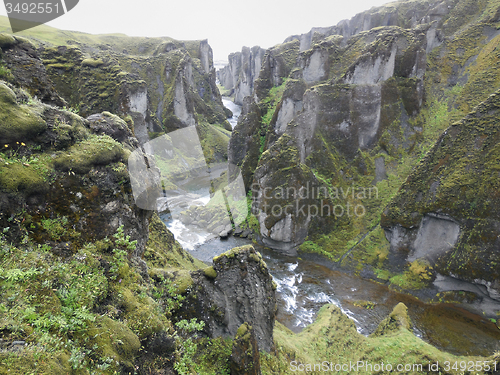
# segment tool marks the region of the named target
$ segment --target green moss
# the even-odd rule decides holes
[[[64,171],[71,171],[82,174],[87,173],[95,166],[100,165],[104,165],[119,161],[123,158],[123,149],[121,144],[106,135],[91,135],[89,138],[71,147],[66,151],[59,154],[54,160],[54,164],[56,169]]]
[[[2,145],[14,142],[25,142],[33,138],[44,131],[47,127],[46,123],[40,118],[38,114],[27,105],[18,105],[16,101],[16,97],[13,91],[4,84],[0,82],[0,141]]]
[[[443,361],[463,361],[472,360],[472,357],[458,357],[438,350],[416,337],[407,329],[409,322],[406,318],[406,307],[402,304],[397,306],[388,319],[394,326],[402,328],[391,330],[386,330],[387,334],[375,337],[365,337],[357,332],[354,323],[350,320],[336,307],[332,305],[324,305],[318,313],[315,322],[297,334],[293,333],[278,322],[274,328],[275,353],[270,355],[261,354],[261,366],[264,373],[275,374],[293,374],[298,372],[298,367],[294,368],[290,365],[309,364],[322,364],[325,360],[332,364],[361,363],[360,367],[354,372],[364,374],[371,374],[375,372],[373,364],[391,364],[394,372],[397,364],[410,364],[411,368],[403,373],[413,374],[432,373],[428,367],[429,363],[440,363],[438,371],[443,371]],[[319,372],[318,368],[310,367],[309,372]],[[365,367],[366,364],[372,364],[372,368]]]
[[[70,70],[75,67],[75,64],[71,63],[55,63],[53,64],[48,64],[47,67],[49,69],[55,69],[55,70],[59,69]]]
[[[87,66],[95,68],[100,66],[104,64],[103,60],[101,59],[97,59],[87,58],[89,59],[84,59],[82,62],[82,66]]]
[[[41,219],[41,226],[47,233],[51,241],[66,241],[73,240],[79,237],[81,233],[74,230],[73,225],[69,224],[68,218],[63,216],[64,217],[57,217],[53,219]]]
[[[376,303],[371,301],[359,300],[355,301],[353,303],[354,306],[361,307],[367,309],[372,309],[375,307]]]
[[[246,323],[241,324],[237,331],[235,339],[236,338],[240,338],[246,335],[252,328],[252,326],[245,322]]]
[[[15,163],[0,162],[0,186],[5,190],[12,192],[21,191],[30,194],[38,192],[39,193],[47,191],[49,187],[47,181],[40,174],[37,170],[28,164],[19,162]]]
[[[61,353],[53,355],[45,355],[35,348],[28,348],[27,350],[23,349],[22,353],[0,353],[0,374],[26,374],[33,373],[63,375],[71,373],[72,369],[69,362],[70,356],[65,353]],[[39,361],[42,354],[43,360]]]
[[[390,283],[404,289],[418,289],[422,288],[426,286],[430,283],[432,276],[432,268],[428,262],[424,260],[419,259],[414,261],[409,265],[408,270],[401,274],[390,277]]]
[[[206,276],[210,278],[215,279],[217,277],[217,273],[213,267],[206,267],[208,268],[204,268],[203,271],[205,275]]]
[[[198,346],[199,352],[196,357],[197,371],[200,375],[225,374],[230,374],[230,358],[232,351],[232,347],[233,341],[228,338],[224,339],[221,337],[213,339],[203,339],[199,341]]]
[[[194,282],[189,272],[190,271],[186,271],[182,270],[183,271],[178,271],[175,276],[173,282],[176,288],[176,292],[179,294],[185,294],[194,284]]]
[[[106,316],[98,317],[94,323],[92,323],[85,334],[90,339],[87,344],[90,347],[96,347],[94,353],[98,358],[105,359],[113,359],[113,365],[110,369],[111,371],[120,369],[116,365],[116,360],[120,365],[124,364],[129,367],[133,366],[132,358],[136,356],[140,350],[141,344],[137,335],[123,323],[119,321],[111,319]]]
[[[260,263],[261,259],[262,261],[262,256],[258,252],[256,253],[251,253],[249,256],[250,259],[257,263]]]
[[[227,156],[229,141],[231,133],[223,128],[201,121],[198,126],[200,140],[202,148],[207,164],[214,164],[220,162],[227,161],[228,155]]]
[[[111,291],[117,293],[117,302],[121,303],[124,309],[123,318],[127,320],[128,327],[142,340],[154,333],[162,331],[169,327],[169,323],[165,317],[160,314],[158,306],[151,297],[146,294],[142,294],[138,291],[134,293],[133,289],[138,289],[134,285],[126,286],[131,283],[123,279],[120,284],[125,283],[125,285],[114,285]]]

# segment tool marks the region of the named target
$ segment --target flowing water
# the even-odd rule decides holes
[[[232,129],[233,127],[233,130],[237,123],[238,119],[241,114],[241,106],[240,106],[236,104],[228,97],[222,97],[222,100],[225,107],[229,109],[233,112],[233,116],[230,118],[228,120],[231,125]]]
[[[323,304],[331,303],[341,308],[343,312],[353,320],[361,334],[367,335],[373,332],[381,321],[386,317],[399,302],[403,302],[408,308],[415,335],[439,348],[458,355],[490,355],[500,349],[500,330],[490,321],[452,304],[426,304],[413,297],[392,291],[386,286],[342,271],[336,264],[315,254],[302,254],[298,257],[291,257],[253,243],[263,257],[277,286],[278,313],[276,319],[296,333],[314,321],[316,313]],[[251,243],[248,239],[230,237],[226,240],[212,239],[200,245],[192,246],[191,255],[210,264],[213,257],[233,248]],[[161,217],[177,238],[178,229],[183,223],[169,221],[167,217]]]
[[[294,257],[254,244],[257,250],[262,254],[277,285],[278,320],[293,331],[297,332],[314,321],[316,313],[324,303],[331,303],[336,305],[355,322],[359,333],[366,335],[372,333],[378,325],[392,310],[397,303],[402,302],[407,306],[415,335],[441,349],[455,354],[468,355],[490,355],[500,349],[500,331],[494,323],[461,307],[450,304],[426,304],[413,297],[392,291],[386,286],[351,274],[339,268],[335,263],[315,254],[302,254]],[[210,264],[213,257],[233,248],[251,243],[248,239],[230,237],[225,240],[221,240],[206,232],[189,230],[178,220],[173,219],[169,214],[162,214],[161,218],[184,248],[190,251],[193,256]],[[199,199],[209,201],[208,190],[200,189],[199,186],[206,186],[206,181],[193,180],[183,186],[186,191],[200,195]],[[500,303],[483,296],[484,306],[491,305],[500,311]]]

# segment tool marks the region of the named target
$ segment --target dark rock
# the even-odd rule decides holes
[[[103,112],[100,114],[94,114],[86,118],[89,121],[91,130],[97,134],[105,134],[120,142],[128,145],[132,148],[136,148],[139,145],[137,140],[125,122],[119,117],[108,112]]]
[[[263,58],[266,51],[258,46],[255,46],[251,48],[243,47],[241,52],[232,53],[228,57],[229,64],[225,67],[217,72],[217,76],[222,85],[233,94],[234,93],[235,98],[234,100],[236,104],[242,105],[244,97],[252,95],[254,84],[258,77],[260,72]]]
[[[259,356],[258,346],[252,326],[245,322],[239,327],[233,343],[232,353],[230,359],[230,371],[231,375],[261,375],[260,362],[260,354]]]
[[[234,337],[238,329],[244,322],[248,322],[253,328],[260,349],[269,352],[273,344],[273,330],[276,313],[276,299],[271,276],[261,256],[250,244],[239,248],[235,248],[215,258],[213,268],[216,272],[216,277],[207,276],[203,269],[191,274],[194,285],[188,293],[187,300],[179,313],[179,319],[185,318],[189,319],[194,318],[205,321],[205,333],[212,337]]]
[[[66,101],[60,97],[47,73],[39,54],[34,45],[26,39],[14,36],[15,42],[6,46],[1,46],[3,53],[2,57],[6,65],[11,71],[16,81],[20,87],[26,90],[34,97],[36,97],[46,104],[54,105],[62,107],[67,105]]]
[[[173,353],[175,349],[175,339],[169,335],[164,331],[159,332],[155,333],[148,337],[143,343],[144,349],[148,352],[153,353],[157,355],[167,355]]]

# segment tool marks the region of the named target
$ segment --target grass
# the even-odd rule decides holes
[[[409,320],[406,315],[406,307],[399,303],[390,315],[380,324],[378,334],[370,337],[363,336],[357,332],[354,323],[343,314],[338,307],[331,305],[324,305],[318,313],[315,322],[297,334],[293,333],[278,322],[274,331],[276,350],[275,355],[261,355],[262,374],[293,374],[302,371],[313,374],[319,374],[326,371],[368,374],[380,372],[382,363],[386,366],[390,365],[395,373],[415,374],[428,373],[433,373],[434,367],[436,372],[447,373],[455,373],[444,370],[446,360],[450,363],[463,361],[488,360],[488,358],[457,357],[440,351],[416,337],[407,329]],[[403,365],[401,369],[397,370],[398,364]],[[338,366],[344,365],[344,370]],[[355,364],[353,369],[350,364]]]

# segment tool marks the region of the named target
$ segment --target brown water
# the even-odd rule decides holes
[[[277,285],[278,309],[277,319],[293,331],[298,332],[313,321],[318,310],[324,303],[332,303],[340,307],[355,323],[360,333],[367,335],[373,332],[381,321],[389,314],[397,303],[402,302],[407,306],[415,335],[441,349],[457,355],[478,355],[489,356],[500,349],[500,331],[495,324],[479,315],[471,313],[463,308],[450,304],[426,304],[413,297],[392,291],[386,286],[342,271],[332,262],[314,254],[303,254],[298,257],[291,257],[254,244],[263,256]],[[190,253],[194,256],[209,263],[213,257],[234,247],[249,243],[248,240],[231,237],[224,241],[216,240],[205,243]]]

